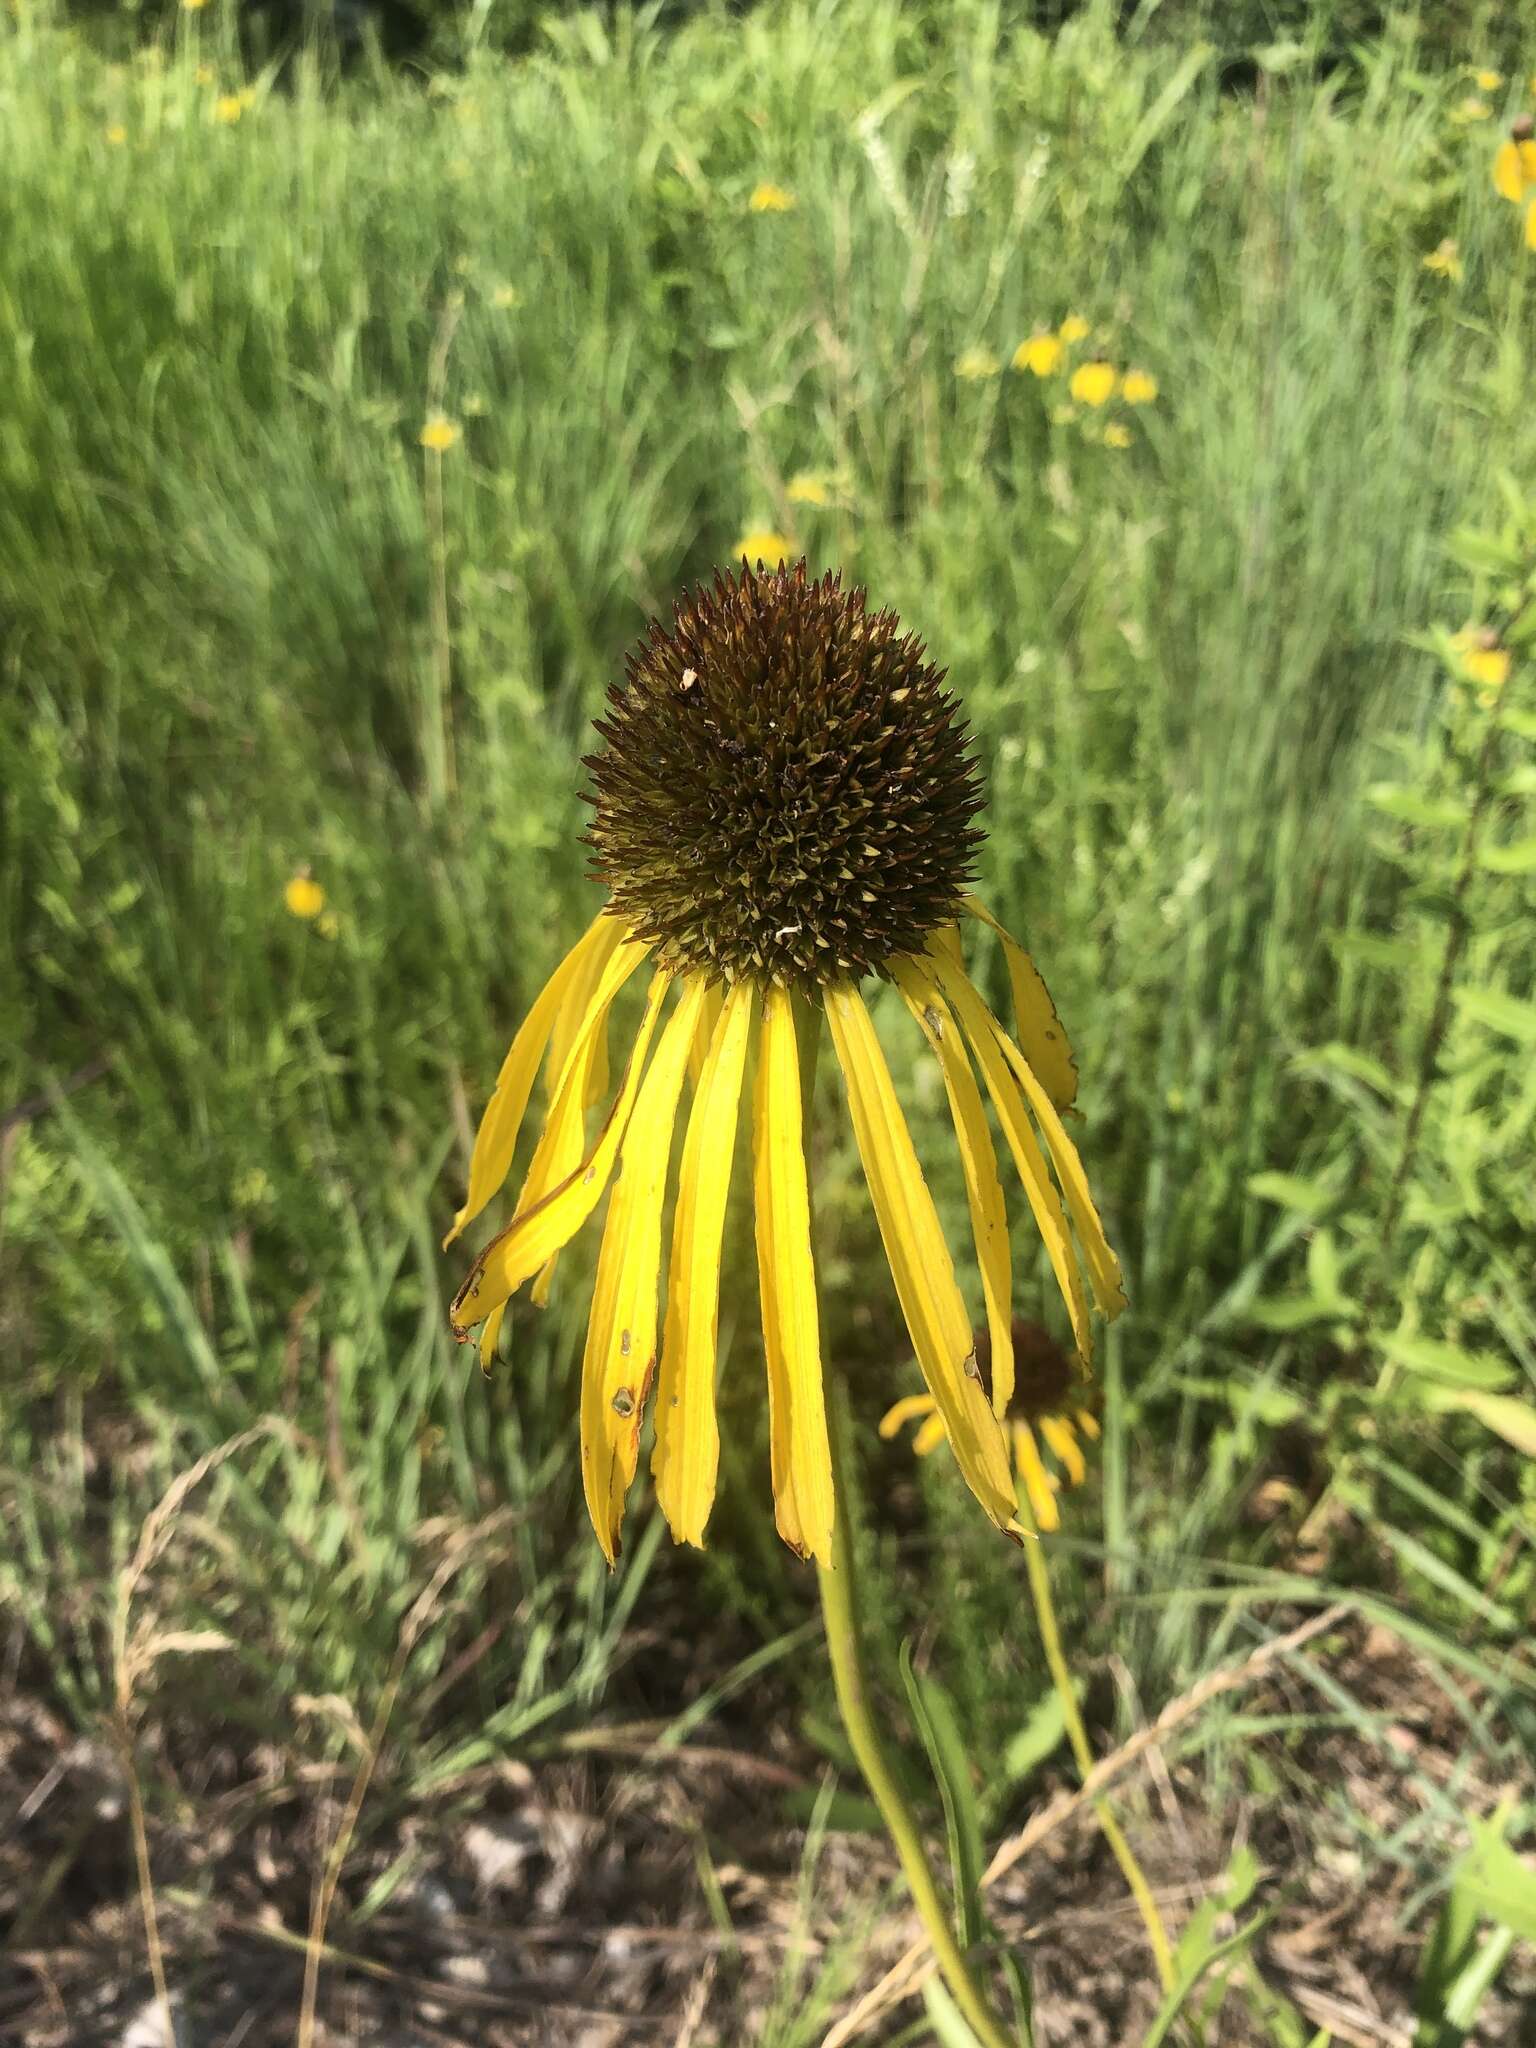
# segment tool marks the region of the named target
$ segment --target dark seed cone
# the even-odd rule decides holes
[[[725,573],[677,603],[671,632],[654,620],[596,727],[606,750],[585,760],[592,777],[594,868],[611,890],[612,907],[675,968],[807,986],[873,972],[957,916],[982,835],[971,823],[983,801],[968,728],[921,644],[889,610],[869,615],[863,590],[843,591],[840,576],[809,581],[804,561],[792,568]]]

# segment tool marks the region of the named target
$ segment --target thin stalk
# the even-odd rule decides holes
[[[1085,1781],[1095,1765],[1062,1646],[1055,1611],[1043,1541],[1033,1540],[1023,1545],[1038,1627],[1049,1670],[1060,1701],[1067,1733],[1080,1772]],[[1170,1942],[1149,1883],[1106,1800],[1094,1799],[1093,1810],[1141,1914],[1164,1993],[1172,1989],[1175,1978]]]
[[[876,1725],[865,1684],[859,1631],[857,1570],[850,1521],[850,1504],[839,1441],[842,1433],[841,1404],[835,1399],[828,1402],[828,1420],[833,1442],[836,1506],[830,1567],[818,1564],[818,1581],[840,1715],[859,1767],[894,1845],[910,1893],[949,1990],[983,2048],[1017,2048],[992,2013],[956,1939],[951,1916],[931,1871],[917,1821],[890,1763]]]

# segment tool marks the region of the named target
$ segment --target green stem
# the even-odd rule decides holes
[[[1081,1775],[1086,1778],[1094,1763],[1060,1637],[1042,1540],[1029,1540],[1023,1545],[1037,1622],[1050,1673],[1060,1701],[1068,1737]],[[1143,1919],[1163,1991],[1172,1990],[1175,1977],[1170,1943],[1148,1881],[1106,1800],[1096,1799],[1091,1803],[1101,1829],[1117,1861]]]
[[[992,2014],[955,1936],[951,1918],[930,1868],[917,1821],[892,1768],[875,1723],[866,1688],[860,1648],[857,1574],[850,1522],[852,1507],[841,1450],[841,1405],[835,1397],[828,1404],[836,1493],[831,1564],[818,1564],[818,1581],[839,1709],[854,1755],[895,1847],[910,1892],[948,1988],[983,2048],[1015,2048],[1009,2036]]]

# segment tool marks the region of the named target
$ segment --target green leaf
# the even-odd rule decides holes
[[[1523,1939],[1536,1942],[1536,1872],[1503,1840],[1504,1819],[1497,1815],[1488,1821],[1471,1820],[1473,1845],[1460,1865],[1456,1883],[1481,1910]]]
[[[1003,1753],[1003,1773],[1011,1784],[1027,1777],[1058,1748],[1065,1735],[1065,1714],[1059,1694],[1053,1688],[1039,1699],[1031,1709],[1023,1725],[1009,1741]]]
[[[1307,1327],[1314,1323],[1338,1321],[1339,1313],[1336,1303],[1314,1296],[1297,1296],[1259,1297],[1250,1306],[1249,1314],[1260,1327],[1279,1332],[1287,1332]]]
[[[1376,1346],[1389,1360],[1433,1380],[1457,1386],[1494,1390],[1506,1385],[1512,1376],[1512,1367],[1487,1353],[1472,1353],[1450,1342],[1417,1336],[1392,1334],[1375,1338]]]
[[[1262,1199],[1305,1215],[1316,1216],[1324,1213],[1335,1204],[1338,1198],[1335,1191],[1319,1180],[1276,1171],[1265,1171],[1250,1176],[1246,1184],[1249,1192]]]
[[[1447,552],[1454,560],[1474,574],[1504,576],[1517,575],[1521,566],[1521,551],[1515,542],[1473,527],[1463,527],[1455,531],[1446,543]]]
[[[1458,799],[1429,797],[1407,785],[1388,782],[1378,782],[1367,787],[1364,793],[1367,801],[1376,809],[1400,822],[1425,828],[1454,828],[1464,826],[1469,818],[1468,807]]]
[[[971,1769],[949,1695],[935,1678],[919,1674],[913,1665],[909,1640],[903,1640],[900,1655],[901,1672],[911,1710],[939,1786],[948,1833],[958,1937],[962,1949],[968,1950],[982,1938],[981,1876],[986,1858]]]
[[[1536,1406],[1512,1396],[1478,1390],[1443,1387],[1430,1384],[1422,1389],[1421,1398],[1424,1405],[1438,1411],[1461,1410],[1470,1413],[1524,1454],[1536,1459]]]
[[[1522,1001],[1501,991],[1459,986],[1452,991],[1455,1002],[1464,1015],[1523,1044],[1536,1044],[1536,1005]]]
[[[1512,875],[1529,873],[1536,869],[1536,834],[1521,840],[1484,848],[1479,855],[1479,865],[1493,873]]]
[[[1536,712],[1508,705],[1500,707],[1499,722],[1504,729],[1520,737],[1536,740]],[[1536,611],[1531,615],[1536,618]]]

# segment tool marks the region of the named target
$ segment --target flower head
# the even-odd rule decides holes
[[[779,184],[769,181],[762,181],[755,186],[748,200],[749,209],[755,213],[779,213],[793,210],[797,202],[794,194]]]
[[[1503,83],[1503,75],[1495,69],[1487,68],[1477,68],[1472,71],[1473,82],[1480,92],[1489,93],[1499,90]]]
[[[1458,103],[1451,111],[1451,119],[1459,124],[1466,125],[1477,123],[1490,118],[1491,110],[1486,102],[1474,96],[1468,96]]]
[[[529,1282],[542,1300],[557,1256],[612,1186],[594,1280],[580,1398],[583,1487],[600,1546],[613,1561],[653,1385],[656,1496],[676,1539],[701,1545],[716,1486],[715,1350],[722,1234],[750,1045],[756,1046],[749,1112],[772,1479],[779,1532],[798,1553],[828,1559],[835,1512],[809,1215],[801,1052],[819,1011],[831,1036],[869,1192],[912,1344],[961,1472],[993,1523],[1010,1529],[1017,1503],[1003,1422],[1015,1382],[1006,1208],[981,1090],[991,1101],[1045,1243],[1081,1356],[1091,1352],[1088,1289],[1108,1315],[1123,1305],[1118,1272],[1063,1119],[1077,1075],[1061,1024],[1035,965],[969,892],[982,791],[959,706],[916,638],[833,576],[810,580],[804,562],[770,572],[745,565],[679,600],[671,627],[654,620],[611,693],[590,769],[594,866],[609,901],[536,1000],[512,1045],[478,1134],[450,1243],[505,1181],[541,1066],[552,1102],[509,1224],[483,1251],[451,1307],[458,1336],[481,1324],[481,1361],[489,1365],[510,1297]],[[859,982],[873,971],[892,984],[938,1066],[956,1129],[992,1344],[989,1389],[952,1263]],[[1014,1001],[1011,1033],[990,1011],[965,970],[959,927],[962,913],[1000,937]],[[647,960],[651,977],[616,1091],[608,1082],[608,1018],[618,992]],[[658,1300],[664,1205],[674,1129],[691,1076],[664,1302]],[[592,1136],[586,1119],[612,1093]]]
[[[791,503],[803,503],[822,508],[832,505],[834,501],[833,481],[821,472],[799,472],[790,479],[786,487],[786,494]]]
[[[324,888],[310,876],[307,870],[301,870],[288,880],[284,888],[283,899],[285,907],[292,916],[306,922],[318,919],[325,910],[326,896]]]
[[[1123,450],[1131,446],[1133,438],[1130,428],[1121,421],[1111,421],[1104,426],[1103,437],[1105,446],[1117,450]]]
[[[745,559],[749,566],[774,568],[789,558],[792,544],[785,536],[770,528],[751,528],[739,538],[732,550],[733,559],[739,561]]]
[[[983,346],[972,346],[963,351],[954,364],[956,376],[966,380],[983,380],[996,375],[1001,367],[1000,359],[990,350]]]
[[[1089,323],[1079,315],[1071,314],[1064,318],[1058,330],[1059,339],[1064,346],[1071,347],[1086,338],[1089,332]]]
[[[1454,635],[1451,644],[1459,657],[1462,673],[1468,681],[1478,684],[1486,692],[1497,692],[1507,681],[1511,665],[1511,658],[1508,650],[1500,644],[1497,633],[1489,628],[1478,630],[1467,628]]]
[[[1083,1484],[1087,1467],[1080,1439],[1097,1440],[1101,1429],[1087,1401],[1080,1374],[1057,1342],[1039,1325],[1017,1316],[1010,1327],[1016,1381],[1002,1422],[1010,1434],[1015,1473],[1039,1529],[1049,1532],[1059,1528],[1058,1494],[1063,1476],[1070,1487]],[[890,1439],[909,1421],[922,1419],[911,1449],[924,1458],[946,1439],[945,1421],[928,1393],[902,1397],[889,1408],[878,1426],[881,1437]],[[992,1348],[990,1331],[976,1331],[976,1355],[985,1380],[990,1387]],[[1040,1451],[1041,1438],[1050,1454],[1049,1463]]]
[[[1038,331],[1019,344],[1012,359],[1012,367],[1021,371],[1027,370],[1040,379],[1054,374],[1060,367],[1064,351],[1063,343],[1059,336],[1043,331]]]
[[[1453,282],[1460,282],[1464,275],[1464,268],[1456,240],[1448,236],[1422,258],[1422,264],[1424,268]]]
[[[1081,363],[1073,373],[1069,387],[1073,399],[1094,408],[1102,407],[1115,391],[1116,374],[1111,364],[1100,359]]]
[[[240,93],[221,94],[213,103],[213,113],[216,121],[225,125],[232,125],[239,122],[244,111],[246,102]]]
[[[1140,368],[1132,368],[1125,373],[1120,383],[1120,395],[1126,404],[1136,406],[1153,403],[1159,395],[1159,386],[1156,378],[1150,373]]]
[[[1511,125],[1510,135],[1495,154],[1492,173],[1494,186],[1500,195],[1516,205],[1522,203],[1528,193],[1536,188],[1536,144],[1531,117],[1523,114]]]
[[[430,415],[423,425],[418,436],[419,445],[432,452],[443,453],[453,448],[460,439],[461,431],[457,423],[437,411]]]
[[[125,125],[120,122],[115,122],[108,125],[104,132],[104,138],[108,144],[115,147],[125,145],[128,132]]]

